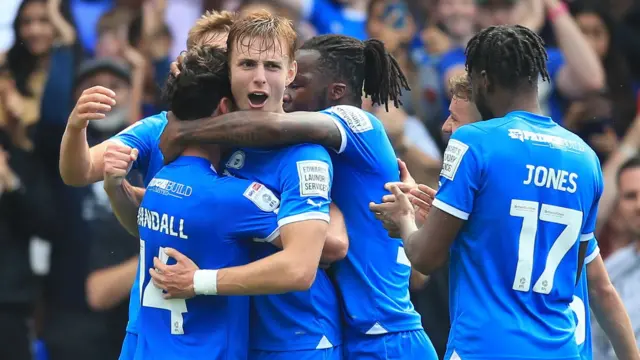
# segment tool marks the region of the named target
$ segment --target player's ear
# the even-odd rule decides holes
[[[340,99],[344,96],[345,96],[347,87],[346,84],[342,83],[331,83],[329,87],[329,96],[330,100],[335,101],[339,100]]]
[[[487,90],[488,91],[490,91],[492,85],[487,73],[485,70],[481,70],[483,71],[480,71],[480,76],[479,76],[481,83],[481,87]]]
[[[286,86],[289,86],[292,81],[294,80],[297,73],[297,63],[294,59],[290,64],[287,71]]]
[[[231,112],[233,108],[233,103],[231,99],[227,97],[223,97],[220,102],[216,110],[217,115],[222,115]]]

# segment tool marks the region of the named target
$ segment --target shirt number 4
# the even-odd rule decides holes
[[[519,238],[518,259],[515,276],[512,288],[517,291],[525,292],[529,291],[531,284],[535,244],[539,221],[543,221],[558,224],[565,225],[564,229],[554,242],[547,256],[543,272],[534,285],[533,291],[542,294],[549,294],[552,288],[556,271],[561,261],[578,240],[582,224],[583,213],[579,211],[562,207],[540,203],[532,201],[518,200],[514,199],[511,203],[510,216],[524,218]]]
[[[171,321],[171,334],[176,335],[180,335],[184,334],[183,323],[184,322],[182,314],[187,312],[186,301],[183,299],[164,299],[162,290],[154,285],[153,281],[149,281],[141,295],[142,297],[142,306],[163,309],[170,311]],[[145,272],[148,270],[144,263],[145,256],[144,249],[144,241],[141,239],[141,251],[140,258],[141,260],[140,283],[144,285]],[[159,250],[158,257],[162,262],[166,264],[168,259],[167,255],[163,252],[164,248],[160,247]]]

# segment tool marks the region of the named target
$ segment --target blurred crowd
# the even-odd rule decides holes
[[[464,49],[468,40],[482,27],[499,24],[521,24],[539,32],[547,43],[549,82],[540,82],[539,95],[542,108],[558,123],[578,134],[596,150],[605,174],[606,188],[600,208],[598,238],[603,256],[640,339],[640,188],[640,170],[619,182],[616,174],[620,164],[638,153],[640,145],[640,0],[567,0],[568,17],[556,0],[22,0],[1,0],[0,11],[0,359],[117,359],[127,320],[127,300],[137,267],[138,242],[118,225],[101,184],[80,188],[63,185],[58,168],[59,146],[70,111],[83,90],[99,84],[116,92],[117,104],[104,120],[90,123],[88,135],[97,144],[140,119],[164,110],[159,94],[172,62],[184,48],[189,30],[206,10],[250,11],[261,8],[286,16],[296,24],[300,43],[316,34],[339,33],[362,39],[375,38],[382,40],[406,73],[413,91],[405,93],[402,108],[372,109],[383,123],[397,153],[407,164],[416,181],[436,187],[446,139],[461,115],[449,111],[451,79],[465,73]],[[448,333],[448,276],[445,268],[429,278],[412,278],[412,298],[423,319],[425,329],[442,356]],[[595,359],[614,359],[609,343],[594,330]]]

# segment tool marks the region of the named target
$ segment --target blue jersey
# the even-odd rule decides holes
[[[258,181],[281,196],[280,208],[278,214],[278,225],[281,227],[294,222],[308,220],[329,220],[330,195],[333,171],[330,157],[325,149],[316,145],[304,144],[277,150],[243,149],[233,152],[226,162],[226,170],[228,174],[239,177]],[[286,293],[281,295],[252,296],[250,345],[252,350],[285,351],[323,349],[341,344],[340,313],[336,292],[325,272],[319,269],[315,281],[308,291]],[[272,254],[279,250],[269,244],[256,244],[253,250],[255,260]]]
[[[387,192],[384,188],[385,183],[400,180],[396,156],[381,122],[374,115],[352,106],[336,106],[321,112],[332,117],[342,136],[341,147],[331,154],[335,172],[332,199],[344,214],[351,246],[345,259],[335,264],[335,278],[343,300],[343,310],[349,330],[363,334],[381,334],[422,329],[420,316],[414,309],[410,301],[409,284],[411,268],[401,240],[390,238],[381,224],[367,208],[370,201],[378,202]]]
[[[266,189],[260,184],[230,177],[219,177],[207,159],[189,156],[183,156],[160,170],[148,186],[138,213],[138,225],[142,249],[141,266],[142,306],[139,313],[139,331],[136,359],[242,359],[247,357],[249,322],[249,296],[199,296],[189,299],[164,299],[162,291],[153,284],[148,273],[155,257],[168,264],[174,264],[175,260],[164,255],[163,248],[170,247],[179,251],[191,259],[201,269],[216,269],[243,265],[249,262],[249,241],[254,238],[269,238],[278,228],[276,219],[277,199],[270,191],[261,191],[259,199],[248,195],[256,189]]]
[[[594,236],[589,242],[585,257],[583,269],[578,283],[576,289],[573,301],[570,306],[577,318],[577,324],[575,336],[580,352],[582,360],[591,360],[593,357],[591,333],[591,323],[589,307],[589,296],[587,278],[587,265],[599,255],[599,248],[597,242]]]
[[[147,186],[156,173],[162,168],[164,159],[162,154],[158,146],[160,137],[167,123],[166,111],[158,114],[138,121],[110,139],[138,150],[139,154],[136,160],[133,164],[133,168],[139,169],[144,178],[144,185]],[[127,326],[127,332],[137,333],[137,315],[140,308],[140,299],[141,295],[139,281],[141,268],[139,266],[137,275],[132,286],[129,304],[129,320]]]
[[[476,359],[580,359],[574,335],[577,320],[569,306],[573,299],[578,262],[579,242],[593,239],[598,202],[603,188],[601,169],[596,155],[579,137],[558,125],[547,117],[517,111],[500,118],[464,126],[454,133],[445,152],[439,187],[433,206],[465,221],[450,250],[450,295],[451,327],[447,355]]]

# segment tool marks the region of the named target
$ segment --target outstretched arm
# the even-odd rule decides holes
[[[215,117],[210,117],[192,121],[178,121],[170,112],[168,116],[169,122],[162,135],[160,147],[166,158],[172,159],[174,154],[180,151],[182,147],[189,144],[212,143],[235,146],[248,147],[260,147],[283,146],[304,143],[312,143],[321,145],[327,148],[340,149],[342,138],[341,132],[331,116],[316,112],[297,112],[285,114],[253,111],[239,111]]]

